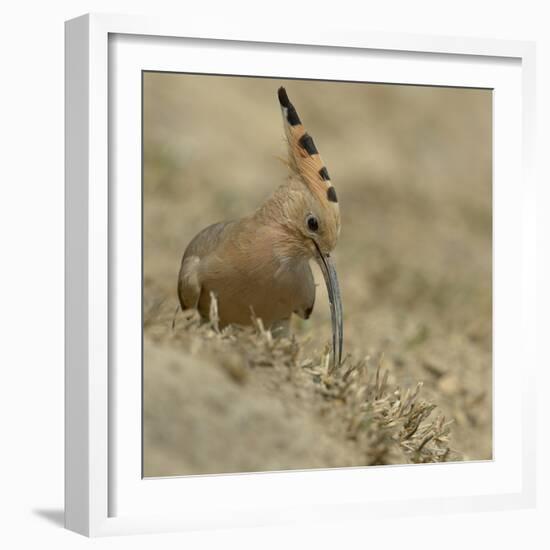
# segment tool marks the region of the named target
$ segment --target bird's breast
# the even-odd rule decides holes
[[[314,303],[315,287],[309,263],[305,258],[294,259],[277,256],[272,248],[265,248],[253,254],[236,254],[219,257],[202,275],[203,289],[199,303],[199,309],[203,315],[208,315],[210,300],[210,292],[214,292],[218,301],[218,309],[222,325],[233,323],[245,325],[250,324],[252,313],[261,318],[266,326],[290,318],[292,312],[306,309]]]

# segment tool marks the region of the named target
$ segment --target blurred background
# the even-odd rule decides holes
[[[276,158],[285,156],[282,121],[275,91],[284,85],[308,132],[312,135],[337,190],[342,218],[341,238],[333,255],[339,276],[344,308],[344,351],[356,357],[381,355],[393,381],[407,388],[423,381],[423,394],[453,420],[452,445],[465,460],[492,458],[492,92],[488,90],[153,73],[144,73],[144,157],[143,224],[145,326],[144,331],[144,463],[146,475],[160,475],[276,468],[268,441],[254,465],[227,447],[247,430],[240,424],[208,423],[208,418],[220,416],[219,402],[232,396],[231,412],[239,409],[241,398],[230,393],[199,395],[204,384],[223,384],[208,374],[176,378],[167,366],[177,360],[169,337],[171,317],[177,304],[176,285],[181,258],[187,244],[198,231],[211,223],[250,214],[286,179],[286,167]],[[322,277],[312,264],[318,285],[315,309],[309,321],[293,320],[294,332],[309,339],[310,350],[322,348],[330,338],[330,314]],[[301,424],[292,427],[293,437],[307,429]],[[163,312],[152,322],[147,321],[152,310]],[[277,406],[261,418],[281,414]],[[284,430],[280,423],[262,429]],[[250,399],[261,400],[261,388]],[[290,460],[289,467],[304,464]]]

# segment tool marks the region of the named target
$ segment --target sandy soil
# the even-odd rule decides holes
[[[256,346],[248,333],[225,338],[189,323],[180,314],[175,331],[170,328],[177,302],[176,282],[181,256],[190,239],[207,224],[251,213],[285,178],[286,168],[275,158],[285,153],[276,89],[284,85],[321,153],[337,189],[342,216],[342,232],[334,257],[340,279],[344,308],[345,352],[351,354],[349,365],[366,357],[371,378],[381,360],[391,388],[413,389],[422,381],[421,399],[434,404],[447,419],[452,419],[450,442],[453,452],[444,459],[490,459],[492,455],[492,196],[491,91],[477,90],[161,74],[146,74],[144,87],[144,466],[146,476],[340,466],[429,460],[410,457],[396,431],[391,437],[401,442],[381,457],[371,433],[367,442],[350,436],[349,394],[331,397],[310,366],[322,362],[323,350],[330,337],[330,314],[321,275],[314,269],[319,284],[315,310],[309,321],[293,320],[296,354],[273,347],[255,360]]]

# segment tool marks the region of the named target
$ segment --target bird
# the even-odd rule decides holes
[[[181,309],[197,309],[203,319],[208,319],[212,294],[217,300],[219,326],[252,324],[253,316],[260,318],[266,328],[288,334],[290,319],[293,313],[306,320],[312,315],[315,301],[315,284],[309,260],[317,261],[326,283],[331,313],[333,367],[341,364],[343,339],[343,309],[337,273],[331,256],[340,235],[341,223],[339,205],[335,188],[313,140],[306,130],[284,87],[279,87],[277,94],[282,115],[287,152],[288,177],[254,212],[239,219],[215,223],[203,229],[191,241],[183,253],[177,281],[177,292]]]

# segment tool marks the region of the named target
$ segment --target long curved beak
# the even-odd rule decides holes
[[[317,250],[317,254],[315,258],[322,271],[325,281],[329,298],[331,315],[333,342],[333,369],[340,365],[342,356],[343,340],[343,312],[339,285],[336,271],[329,254],[324,255],[315,241],[314,242]]]

